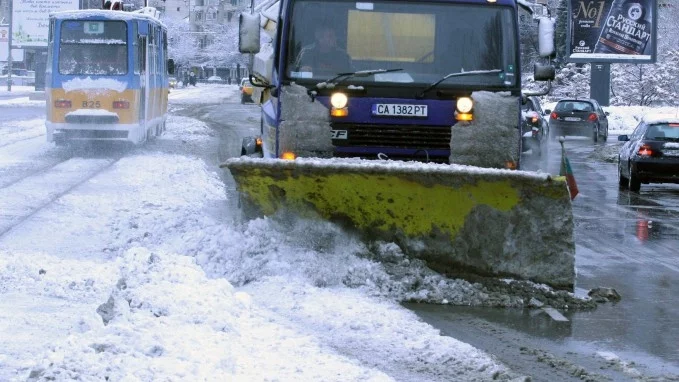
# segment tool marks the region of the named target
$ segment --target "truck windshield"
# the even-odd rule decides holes
[[[494,87],[515,87],[518,79],[516,46],[515,17],[512,8],[492,5],[382,1],[378,2],[362,2],[299,0],[293,6],[285,76],[290,80],[303,83],[307,80],[314,83],[335,77],[339,73],[373,69],[403,69],[397,72],[379,73],[369,77],[355,77],[346,82],[375,83],[396,82],[425,87],[450,73],[495,70],[492,75],[451,77],[436,88],[476,85]]]
[[[67,75],[123,75],[128,73],[127,44],[127,27],[124,21],[83,21],[67,20],[61,23],[60,49],[58,53],[59,59],[59,73]]]

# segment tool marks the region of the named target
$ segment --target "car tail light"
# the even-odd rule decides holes
[[[640,146],[637,153],[640,156],[652,156],[654,153],[651,147],[652,146],[646,145],[648,144],[644,144]]]
[[[113,108],[116,109],[129,109],[130,105],[131,104],[127,101],[122,100],[120,101],[114,101],[113,104]]]
[[[71,108],[71,104],[72,105],[70,100],[66,100],[61,99],[54,101],[54,106],[57,108]]]
[[[598,117],[596,113],[591,113],[588,118],[588,120],[592,122],[596,122],[598,119]]]
[[[556,119],[558,118],[558,114],[556,112],[552,112],[550,115],[550,119]]]

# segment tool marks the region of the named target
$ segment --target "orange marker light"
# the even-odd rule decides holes
[[[296,155],[292,152],[285,152],[281,155],[281,159],[286,160],[292,160],[296,159]]]
[[[348,115],[348,108],[339,108],[341,109],[335,108],[333,106],[330,113],[332,117],[347,117]]]
[[[473,114],[469,113],[455,113],[455,116],[456,120],[461,121],[473,121]]]

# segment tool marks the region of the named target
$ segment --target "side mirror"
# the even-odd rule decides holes
[[[260,52],[260,14],[253,14],[241,13],[239,17],[239,49],[240,53],[249,54],[255,54]]]
[[[545,109],[544,112],[545,115],[550,115],[552,111],[551,109]]]
[[[250,75],[249,78],[250,84],[255,87],[271,89],[276,87],[270,83],[267,79],[260,76],[254,75]]]
[[[619,135],[618,137],[618,141],[622,141],[625,142],[630,140],[628,135]]]
[[[534,81],[551,81],[555,79],[555,73],[556,71],[554,65],[548,65],[540,64],[536,63],[534,67]]]
[[[605,111],[605,115],[608,116],[611,114],[607,111]]]
[[[174,74],[175,70],[175,64],[173,59],[168,59],[167,62],[167,68],[168,74]]]
[[[242,141],[241,155],[248,156],[252,156],[262,152],[261,144],[258,144],[258,137],[245,137]]]
[[[554,36],[555,38],[555,19],[547,17],[542,17],[539,19],[538,30],[538,45],[539,55],[542,57],[550,57],[554,55],[555,51]]]

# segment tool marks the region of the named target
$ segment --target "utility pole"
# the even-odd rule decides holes
[[[13,11],[12,0],[9,3],[9,25],[8,48],[8,68],[7,87],[7,91],[11,93],[12,77],[12,33]]]
[[[254,54],[250,52],[249,57],[248,78],[253,73],[254,59]],[[251,0],[250,7],[250,11],[251,15],[254,14],[255,10],[255,0]],[[237,75],[240,76],[240,73]],[[238,80],[239,76],[237,79]]]

